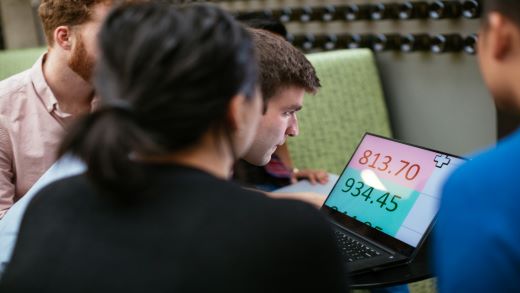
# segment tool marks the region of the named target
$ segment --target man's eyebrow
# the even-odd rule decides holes
[[[304,107],[301,105],[296,104],[292,105],[285,107],[284,108],[285,111],[299,111]]]

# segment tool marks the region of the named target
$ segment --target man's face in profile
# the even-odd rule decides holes
[[[295,136],[299,133],[297,117],[296,114],[302,107],[305,89],[294,86],[288,86],[278,90],[275,95],[268,100],[266,113],[261,118],[259,126],[251,148],[243,158],[250,163],[255,165],[262,166],[267,164],[270,160],[272,155],[277,148],[285,143],[288,136]]]

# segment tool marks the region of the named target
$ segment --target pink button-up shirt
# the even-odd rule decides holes
[[[0,219],[15,202],[27,192],[40,177],[56,160],[56,152],[64,132],[64,126],[69,123],[72,118],[70,114],[65,113],[60,110],[57,100],[48,85],[43,74],[43,64],[46,55],[42,55],[32,68],[0,82]]]

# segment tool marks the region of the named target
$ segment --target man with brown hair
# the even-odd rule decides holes
[[[260,71],[260,85],[264,100],[264,114],[261,120],[253,145],[243,159],[254,165],[264,165],[268,163],[273,153],[278,147],[283,145],[288,137],[298,135],[298,123],[296,113],[302,108],[304,93],[315,93],[320,86],[320,82],[312,65],[301,52],[282,38],[267,31],[256,29],[251,29],[256,48]]]
[[[264,169],[255,167],[272,163],[271,159],[274,152],[289,172],[292,166],[285,142],[289,136],[297,136],[299,132],[297,117],[297,113],[302,107],[305,93],[315,94],[321,85],[314,68],[304,54],[281,37],[268,31],[260,29],[250,29],[255,45],[260,73],[260,86],[264,101],[264,112],[251,148],[235,168],[235,179],[245,185],[269,191],[276,185],[287,184],[296,178],[307,178],[313,183],[318,182],[322,184],[328,182],[328,173],[318,170],[305,170],[297,174],[279,174],[275,176],[289,176],[286,178],[272,178]],[[309,191],[300,193],[269,193],[271,197],[296,199],[305,201],[320,207],[326,197]]]
[[[79,115],[90,112],[95,103],[95,94],[91,81],[91,77],[96,57],[96,36],[103,19],[115,1],[107,0],[41,0],[39,11],[47,41],[48,51],[39,58],[32,68],[0,82],[0,219],[11,206],[30,189],[34,183],[55,161],[55,151],[67,124]]]

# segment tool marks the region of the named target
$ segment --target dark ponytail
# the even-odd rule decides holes
[[[106,106],[89,115],[84,116],[71,126],[59,149],[59,156],[69,153],[81,158],[88,167],[87,174],[97,184],[111,190],[121,191],[139,188],[142,183],[143,177],[138,168],[132,166],[136,163],[131,158],[132,152],[147,153],[156,153],[160,150],[149,137],[135,122],[131,112],[122,108]],[[126,178],[125,184],[119,184],[120,178]]]

